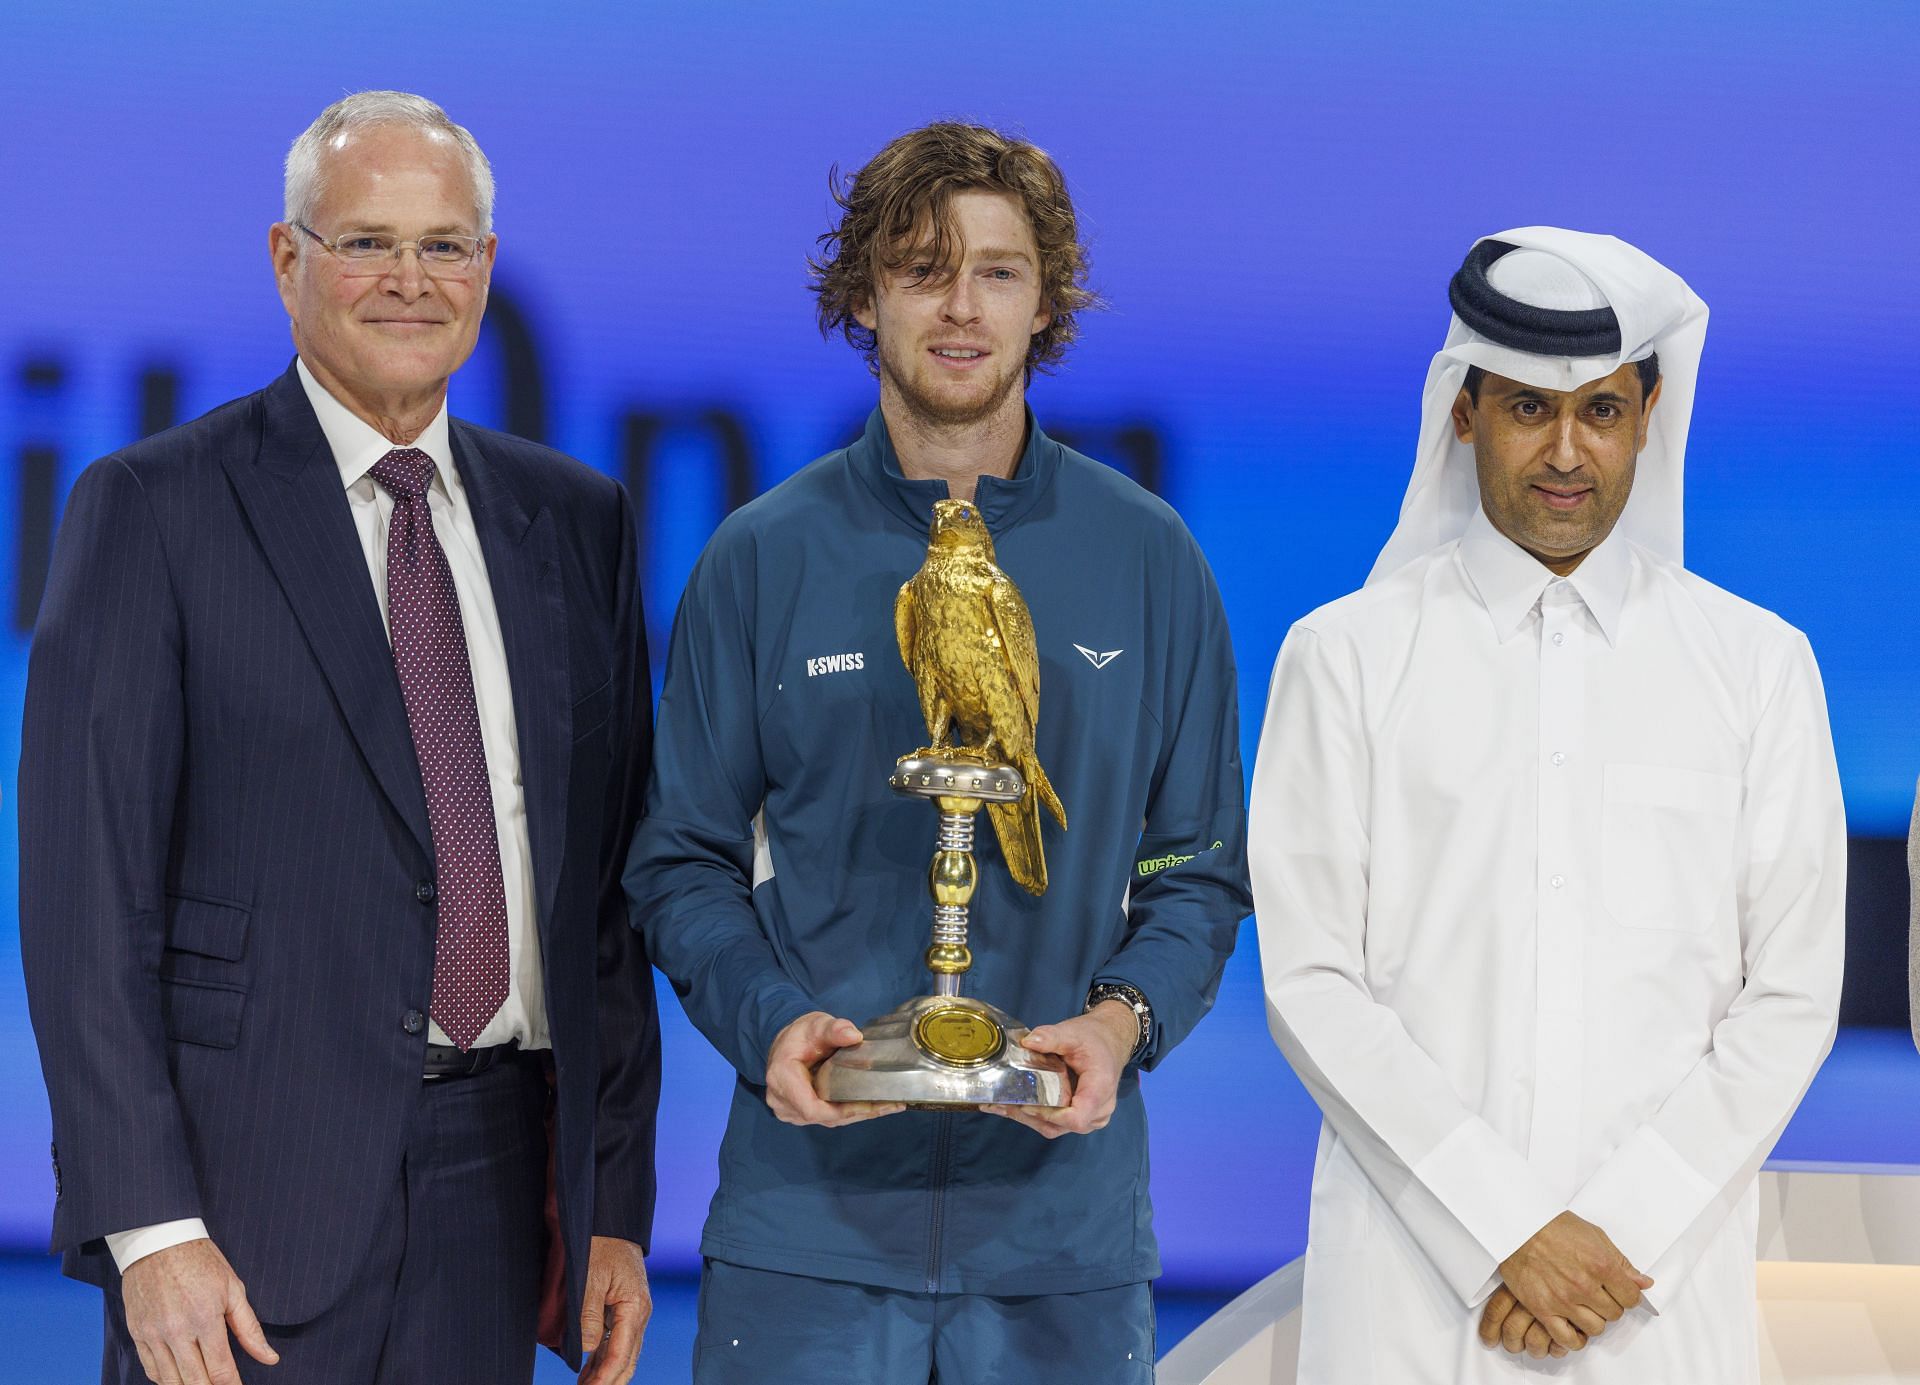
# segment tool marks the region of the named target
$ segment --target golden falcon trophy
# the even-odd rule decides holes
[[[997,567],[990,534],[972,502],[948,499],[935,503],[927,558],[895,599],[895,623],[901,655],[915,682],[932,745],[899,758],[889,784],[897,792],[930,800],[940,813],[937,846],[927,878],[933,902],[932,942],[925,956],[934,989],[861,1026],[864,1042],[838,1051],[816,1072],[815,1089],[828,1101],[903,1102],[916,1107],[974,1107],[985,1104],[1061,1108],[1071,1101],[1071,1078],[1060,1060],[1022,1047],[1028,1028],[990,1003],[958,993],[973,956],[968,945],[969,907],[978,879],[972,848],[976,813],[986,806],[1013,880],[1038,897],[1048,888],[1038,812],[1043,803],[1065,830],[1065,812],[1036,756],[1039,658],[1031,616],[1015,584]]]

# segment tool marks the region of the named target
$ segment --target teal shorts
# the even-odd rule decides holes
[[[694,1385],[1081,1385],[1151,1385],[1155,1334],[1150,1285],[1141,1283],[1085,1292],[1007,1298],[964,1294],[917,1294],[748,1268],[708,1259],[702,1276],[693,1364]]]

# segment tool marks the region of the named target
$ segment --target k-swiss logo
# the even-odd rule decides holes
[[[1084,656],[1092,665],[1096,669],[1103,669],[1125,650],[1096,651],[1087,647],[1075,643],[1074,648]]]
[[[864,652],[853,652],[806,659],[807,676],[812,677],[852,670],[864,670]]]

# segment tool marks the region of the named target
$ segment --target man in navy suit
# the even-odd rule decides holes
[[[73,488],[31,655],[20,772],[22,950],[55,1129],[55,1241],[69,1273],[106,1290],[105,1382],[528,1382],[538,1336],[603,1385],[629,1380],[650,1306],[642,1255],[651,1227],[658,1048],[650,976],[626,924],[619,874],[646,774],[651,722],[632,512],[617,483],[549,449],[447,418],[447,380],[474,347],[494,258],[491,171],[472,136],[422,97],[370,91],[331,106],[293,146],[270,251],[299,359],[268,388],[93,464]]]

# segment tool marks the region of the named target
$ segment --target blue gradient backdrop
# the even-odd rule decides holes
[[[350,89],[391,85],[429,93],[478,134],[497,170],[500,290],[526,313],[545,384],[549,441],[617,474],[626,412],[687,420],[713,408],[740,422],[752,486],[763,489],[846,436],[874,394],[858,357],[815,333],[801,259],[828,220],[827,169],[856,165],[896,131],[938,116],[974,117],[1024,132],[1058,155],[1077,194],[1109,311],[1090,319],[1069,367],[1032,391],[1041,418],[1095,438],[1135,425],[1164,446],[1161,482],[1213,559],[1236,634],[1249,762],[1272,658],[1291,619],[1359,583],[1391,525],[1410,460],[1420,382],[1448,321],[1443,285],[1473,236],[1546,221],[1621,234],[1682,271],[1714,310],[1688,468],[1691,565],[1807,629],[1824,666],[1854,832],[1899,831],[1920,763],[1915,367],[1919,10],[1906,3],[1481,4],[989,3],[959,9],[834,0],[808,5],[201,4],[8,5],[0,32],[0,608],[13,604],[29,449],[53,448],[58,495],[85,462],[138,434],[138,376],[155,365],[177,373],[183,419],[265,382],[291,351],[265,257],[285,146],[325,103]],[[1298,1251],[1315,1115],[1267,1040],[1249,925],[1211,1021],[1149,1081],[1158,1212],[1172,1277],[1244,1283]],[[45,1110],[10,926],[0,941],[0,1244],[42,1245],[51,1202]],[[669,998],[659,1260],[691,1265],[729,1078]],[[722,509],[721,460],[709,432],[668,427],[645,490],[651,618],[662,636],[685,572]],[[27,635],[0,629],[0,901],[16,898],[12,782]],[[457,412],[501,420],[502,348],[492,334],[454,388]],[[1879,1137],[1881,1157],[1920,1159],[1909,1125]],[[22,371],[34,359],[59,366],[59,383],[32,388]]]

